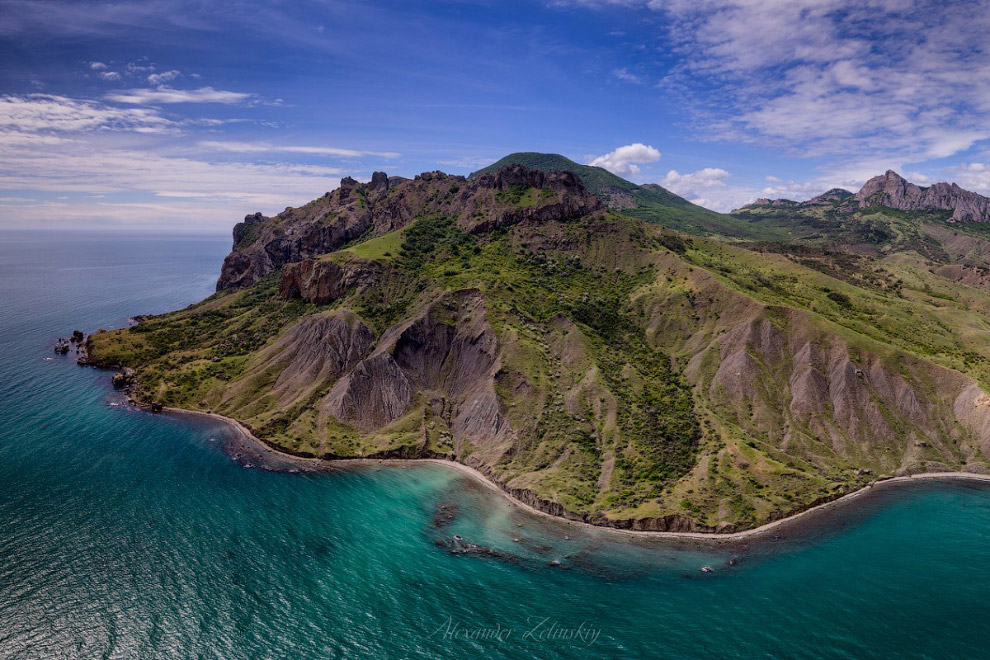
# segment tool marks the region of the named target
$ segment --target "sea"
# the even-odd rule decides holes
[[[182,308],[212,293],[230,237],[0,232],[0,659],[109,659],[678,658],[990,658],[990,489],[976,482],[926,482],[882,489],[836,511],[815,515],[758,540],[726,544],[631,537],[576,526],[527,513],[465,475],[441,465],[417,464],[315,469],[246,452],[222,421],[133,410],[111,387],[109,372],[77,365],[74,353],[57,357],[51,349],[59,336],[124,326],[132,316]]]

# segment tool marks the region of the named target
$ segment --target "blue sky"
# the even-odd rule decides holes
[[[466,174],[514,150],[548,151],[604,166],[633,181],[659,183],[707,207],[726,211],[760,196],[806,198],[837,185],[855,189],[867,178],[892,167],[920,184],[946,180],[990,194],[990,53],[984,46],[990,27],[988,3],[818,0],[594,0],[417,2],[277,1],[262,2],[0,0],[0,228],[67,227],[223,232],[249,211],[271,213],[304,203],[337,186],[340,176],[368,178],[374,169],[407,176],[434,169]]]

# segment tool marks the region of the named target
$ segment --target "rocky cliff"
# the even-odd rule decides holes
[[[885,174],[870,178],[856,194],[840,188],[835,188],[804,202],[795,202],[791,200],[762,198],[742,208],[760,207],[791,208],[806,206],[834,206],[850,201],[861,208],[882,207],[908,211],[951,211],[950,221],[962,222],[985,222],[990,220],[990,198],[963,189],[954,183],[937,183],[925,188],[909,182],[894,171],[888,170]]]
[[[473,233],[487,231],[504,224],[513,224],[524,219],[559,219],[587,213],[599,207],[600,200],[586,190],[581,180],[572,172],[545,172],[509,164],[492,174],[485,174],[471,180],[438,172],[423,173],[411,180],[375,172],[370,183],[360,183],[349,177],[342,180],[339,188],[300,208],[289,208],[271,219],[259,213],[248,216],[233,228],[233,251],[225,258],[217,286],[218,290],[249,286],[280,266],[328,254],[363,236],[383,234],[404,227],[417,218],[427,215],[441,215],[452,218],[462,230]],[[522,199],[527,191],[540,190],[540,194]]]
[[[954,183],[937,183],[927,187],[921,187],[907,181],[895,172],[888,170],[885,174],[871,178],[853,198],[861,207],[874,206],[883,206],[903,210],[952,210],[951,220],[964,222],[968,221],[985,222],[990,220],[990,198],[963,189]]]

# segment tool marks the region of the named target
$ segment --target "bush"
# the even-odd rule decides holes
[[[840,305],[847,307],[851,305],[850,299],[847,295],[837,291],[830,291],[827,295],[828,298],[833,301]]]

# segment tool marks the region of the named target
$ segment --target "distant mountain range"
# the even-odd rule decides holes
[[[823,205],[849,201],[863,208],[879,206],[908,211],[953,211],[948,220],[959,222],[987,222],[990,218],[990,198],[963,189],[954,183],[938,183],[925,187],[911,183],[891,169],[884,174],[873,177],[855,194],[840,188],[836,188],[804,202],[781,199],[761,198],[742,209],[754,206],[773,206],[778,207],[795,206],[800,204]]]

